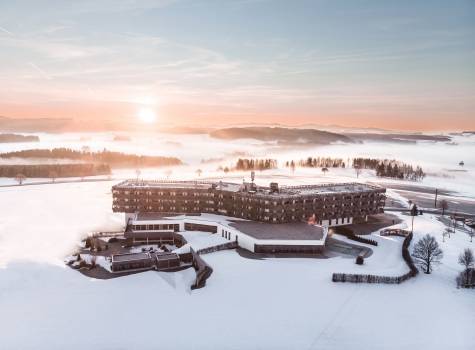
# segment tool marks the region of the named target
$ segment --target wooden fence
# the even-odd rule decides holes
[[[196,271],[196,278],[195,282],[191,287],[192,290],[204,287],[206,283],[206,281],[210,276],[212,274],[213,270],[191,247],[190,250],[192,257],[192,264]]]

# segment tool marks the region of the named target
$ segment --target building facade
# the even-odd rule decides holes
[[[312,220],[316,224],[331,226],[351,224],[356,219],[364,220],[369,215],[382,213],[385,202],[385,189],[377,186],[357,183],[351,183],[279,187],[278,183],[271,183],[269,187],[248,183],[239,184],[220,182],[177,181],[144,181],[126,180],[112,187],[113,200],[112,211],[126,213],[126,220],[133,217],[134,213],[192,214],[209,213],[268,223],[288,223]]]

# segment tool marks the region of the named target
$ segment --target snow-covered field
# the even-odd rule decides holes
[[[443,225],[430,214],[415,219],[415,239],[426,233],[435,234],[445,252],[443,263],[430,275],[422,274],[400,285],[343,284],[330,282],[332,272],[360,272],[396,274],[407,271],[400,257],[401,239],[374,236],[381,243],[363,266],[354,265],[354,259],[339,257],[324,259],[289,258],[256,260],[242,258],[234,251],[224,251],[205,255],[204,259],[213,267],[214,272],[203,289],[190,291],[189,287],[195,276],[192,269],[174,273],[148,272],[110,280],[92,280],[65,266],[63,260],[90,230],[118,230],[123,222],[122,216],[111,212],[110,182],[95,182],[0,188],[0,349],[7,349],[322,349],[475,349],[475,295],[473,290],[456,289],[455,278],[461,267],[457,263],[457,256],[466,247],[474,247],[465,233],[458,232],[442,243]],[[401,226],[407,225],[409,217],[401,216],[405,221]],[[312,181],[302,175],[299,181]]]

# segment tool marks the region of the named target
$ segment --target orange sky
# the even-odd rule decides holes
[[[315,113],[302,111],[296,113],[275,111],[268,113],[250,110],[242,110],[238,108],[226,108],[221,106],[185,105],[170,105],[150,108],[156,112],[157,118],[157,126],[220,126],[246,124],[272,124],[293,125],[312,124],[324,126],[329,125],[334,125],[363,128],[367,127],[394,130],[417,131],[442,131],[475,130],[475,118],[461,115],[455,111],[451,112],[458,118],[451,118],[443,113],[434,111],[434,115],[429,121],[425,118],[418,118],[416,113],[410,113],[405,116],[401,116],[396,113],[381,114],[358,112],[352,115],[336,111]],[[115,122],[119,124],[136,124],[140,128],[141,122],[137,116],[140,105],[128,103],[99,102],[75,104],[63,103],[30,105],[24,104],[2,104],[0,115],[12,118],[70,118],[80,121],[92,120],[98,122],[105,120]]]

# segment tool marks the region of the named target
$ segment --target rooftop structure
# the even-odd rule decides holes
[[[115,189],[132,189],[137,190],[141,189],[145,190],[149,189],[200,190],[216,190],[228,192],[249,192],[259,196],[271,195],[273,197],[286,197],[317,194],[344,193],[352,193],[365,192],[380,189],[382,189],[378,186],[360,183],[346,183],[324,184],[289,186],[280,186],[276,183],[271,183],[270,186],[259,186],[254,183],[244,182],[241,184],[219,181],[220,182],[195,181],[184,181],[136,180],[126,180],[114,186]]]

